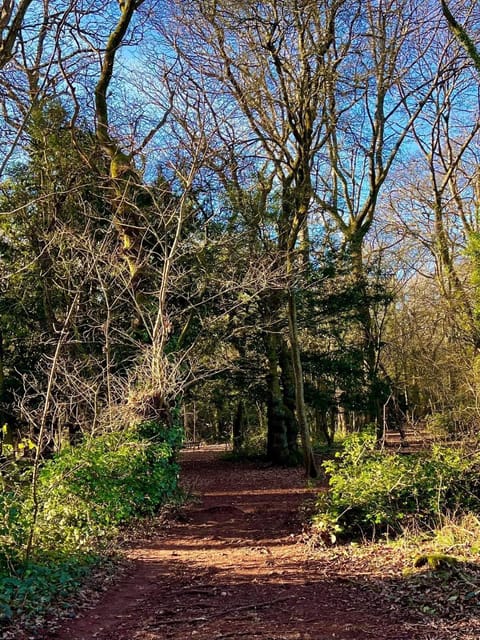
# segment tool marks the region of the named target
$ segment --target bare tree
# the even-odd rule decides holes
[[[417,237],[431,254],[434,260],[436,277],[443,297],[451,309],[452,328],[463,333],[465,341],[478,349],[478,333],[470,288],[465,267],[466,257],[465,253],[469,240],[477,230],[475,211],[477,199],[476,188],[478,159],[476,151],[480,127],[478,117],[478,99],[472,94],[469,70],[459,71],[456,76],[446,80],[435,91],[421,118],[414,126],[412,131],[421,156],[404,168],[408,173],[392,190],[390,197],[391,206],[401,217],[406,233]],[[415,173],[409,171],[409,167],[415,166]]]
[[[448,72],[448,61],[440,47],[437,53],[441,64],[430,66],[431,46],[436,42],[440,21],[433,21],[430,9],[415,2],[388,0],[380,3],[364,2],[358,9],[357,20],[352,21],[348,41],[342,46],[335,46],[329,51],[335,71],[329,80],[325,114],[329,124],[328,148],[329,162],[325,168],[320,167],[317,177],[316,199],[326,218],[331,220],[341,235],[343,248],[350,257],[353,273],[357,279],[359,293],[363,299],[359,309],[366,374],[372,388],[371,404],[367,420],[376,421],[382,434],[379,389],[381,335],[369,300],[368,266],[364,253],[365,242],[374,222],[383,186],[414,126],[419,119],[436,86]]]
[[[19,4],[12,0],[5,0],[2,5],[0,16],[0,68],[5,66],[11,59],[14,54],[14,47],[21,34],[22,26],[25,16],[33,0],[20,0]]]
[[[305,407],[298,332],[295,274],[299,265],[297,257],[298,241],[307,221],[313,196],[313,166],[328,138],[325,122],[325,79],[331,68],[328,53],[335,39],[335,23],[343,2],[272,2],[260,4],[248,1],[239,7],[228,2],[214,3],[194,3],[188,6],[177,3],[175,19],[189,33],[182,37],[183,30],[173,36],[172,43],[195,86],[202,86],[206,80],[213,105],[223,104],[235,120],[235,108],[242,114],[237,124],[243,132],[243,144],[268,164],[263,172],[271,186],[270,197],[280,196],[274,234],[277,245],[277,261],[283,262],[289,283],[284,296],[277,297],[277,310],[286,303],[288,310],[289,336],[295,383],[296,408],[307,472],[316,474]],[[219,137],[225,142],[229,133],[217,116],[221,131]]]

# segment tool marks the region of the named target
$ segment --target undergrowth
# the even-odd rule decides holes
[[[454,447],[435,445],[431,451],[408,455],[387,453],[377,448],[374,436],[369,434],[353,434],[345,442],[343,451],[323,464],[329,479],[329,493],[319,495],[314,523],[316,531],[330,541],[357,538],[375,539],[382,535],[399,535],[408,527],[423,531],[435,529],[452,513],[460,515],[480,513],[480,451],[466,445]]]
[[[33,523],[33,504],[30,486],[31,469],[11,462],[2,469],[3,492],[0,496],[0,616],[6,621],[15,614],[41,613],[55,599],[75,589],[84,577],[102,558],[102,553],[120,528],[140,515],[149,516],[155,514],[161,506],[177,498],[178,466],[174,458],[181,441],[181,430],[166,429],[153,422],[144,422],[127,430],[88,438],[78,446],[66,448],[53,458],[45,462],[40,470],[38,484],[39,512]],[[30,557],[26,557],[28,541],[33,534],[33,545]]]

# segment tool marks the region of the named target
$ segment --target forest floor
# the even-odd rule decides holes
[[[79,596],[79,605],[71,611],[68,619],[53,616],[43,629],[14,637],[39,640],[187,640],[379,640],[480,639],[480,620],[477,607],[480,584],[471,575],[467,591],[460,592],[455,577],[422,576],[404,577],[403,571],[412,558],[388,544],[316,549],[303,529],[305,504],[314,494],[299,469],[279,469],[248,462],[225,461],[220,446],[182,452],[182,480],[184,488],[194,497],[174,520],[159,519],[149,534],[130,542],[120,574],[111,584]]]

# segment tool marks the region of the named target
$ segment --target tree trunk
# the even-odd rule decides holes
[[[360,234],[352,234],[349,241],[349,245],[352,267],[352,272],[355,279],[356,287],[359,293],[358,316],[362,329],[362,347],[365,372],[368,383],[368,396],[364,414],[365,422],[375,424],[377,437],[383,437],[383,414],[382,409],[383,403],[380,396],[383,387],[382,382],[378,374],[378,365],[379,357],[378,346],[379,340],[372,316],[371,305],[369,297],[362,250],[364,236]]]
[[[246,425],[246,418],[245,405],[244,400],[239,400],[236,413],[233,422],[233,428],[232,432],[233,438],[233,449],[234,453],[240,453],[242,449],[244,444]]]
[[[299,432],[297,419],[295,413],[296,409],[294,372],[292,366],[292,358],[290,350],[285,340],[281,339],[279,355],[279,362],[281,370],[281,379],[283,399],[286,433],[288,448],[289,464],[298,464],[301,459],[298,446],[298,432]]]
[[[144,234],[143,224],[136,203],[139,195],[144,192],[144,186],[137,172],[132,158],[122,151],[120,143],[110,133],[108,94],[117,53],[129,28],[138,5],[134,0],[126,0],[120,3],[121,14],[115,27],[111,32],[107,40],[103,56],[101,72],[94,90],[96,123],[96,139],[109,161],[109,183],[112,195],[113,223],[118,235],[121,247],[121,255],[128,269],[134,306],[132,316],[132,330],[137,331],[143,327],[142,310],[145,301],[142,280],[145,274],[143,238]]]
[[[7,430],[9,425],[6,425],[6,416],[4,411],[2,408],[4,400],[5,386],[5,374],[4,355],[3,338],[3,334],[0,327],[0,431],[0,461],[3,452],[2,445],[6,434],[4,433],[3,428],[5,424]]]
[[[336,425],[332,420],[330,427],[328,423],[329,418],[329,414],[326,410],[316,409],[315,412],[315,419],[317,435],[319,436],[323,436],[328,447],[333,446],[334,432],[332,428]]]
[[[318,477],[318,473],[312,447],[304,397],[303,372],[301,361],[300,349],[298,339],[298,330],[296,301],[294,292],[291,289],[288,294],[288,315],[293,369],[295,385],[295,395],[297,416],[302,445],[304,465],[307,476],[313,478]]]
[[[288,461],[289,453],[285,417],[285,410],[280,382],[279,369],[279,338],[278,334],[272,333],[267,333],[265,337],[265,341],[268,364],[267,383],[267,456],[269,460],[275,464],[286,464]]]

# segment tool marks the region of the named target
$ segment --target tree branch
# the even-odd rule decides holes
[[[473,41],[468,34],[464,27],[458,23],[458,22],[452,14],[447,4],[446,0],[441,0],[442,11],[448,23],[450,29],[453,34],[462,47],[463,47],[473,62],[476,69],[480,74],[480,52]]]

